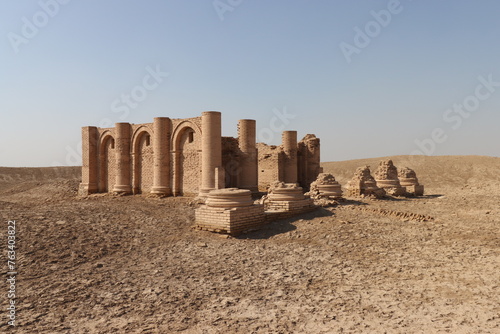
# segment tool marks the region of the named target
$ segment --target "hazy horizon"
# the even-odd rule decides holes
[[[223,136],[237,136],[237,119],[256,119],[259,141],[280,145],[281,130],[297,130],[299,139],[311,132],[321,139],[321,162],[327,162],[413,154],[499,156],[500,133],[498,129],[500,100],[500,47],[495,38],[500,32],[498,17],[500,3],[492,0],[475,3],[468,1],[330,1],[326,2],[217,0],[181,2],[152,0],[146,3],[112,0],[104,3],[95,1],[40,0],[5,3],[0,16],[0,30],[3,61],[0,70],[2,129],[0,136],[0,166],[11,167],[79,166],[82,126],[112,126],[115,122],[149,123],[156,117],[186,118],[199,116],[203,111],[214,110],[222,112]]]

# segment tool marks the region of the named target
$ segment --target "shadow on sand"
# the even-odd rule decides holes
[[[263,225],[261,229],[254,231],[249,232],[238,236],[235,238],[242,239],[267,239],[276,235],[289,232],[298,228],[294,225],[300,220],[311,220],[318,217],[323,217],[332,216],[335,214],[328,208],[319,207],[319,208],[311,212],[284,219],[273,221]]]

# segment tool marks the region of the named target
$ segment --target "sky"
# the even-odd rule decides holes
[[[282,130],[297,130],[299,139],[311,132],[321,139],[321,161],[334,161],[411,154],[440,155],[500,155],[500,42],[500,2],[496,0],[469,1],[457,0],[358,0],[274,0],[152,0],[148,1],[114,0],[102,1],[90,0],[3,1],[0,16],[0,166],[31,167],[81,165],[81,126],[110,127],[116,122],[151,123],[154,117],[186,118],[199,116],[204,111],[222,111],[223,136],[237,136],[237,120],[256,119],[258,140],[280,145]]]

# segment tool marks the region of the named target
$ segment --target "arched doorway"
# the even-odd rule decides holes
[[[115,144],[114,139],[111,135],[107,135],[102,139],[100,147],[99,162],[99,183],[98,187],[100,192],[110,192],[113,188],[115,184],[116,180],[116,161]]]
[[[146,131],[143,131],[138,134],[134,142],[134,193],[149,193],[153,185],[154,169],[154,152],[150,134]]]
[[[174,181],[175,186],[174,193],[178,195],[195,195],[199,193],[200,182],[201,178],[201,139],[200,132],[198,132],[192,127],[187,124],[181,126],[174,136],[174,152],[175,156]]]

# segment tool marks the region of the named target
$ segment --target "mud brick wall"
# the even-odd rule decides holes
[[[138,192],[145,193],[149,193],[153,185],[154,155],[151,137],[148,133],[141,136],[141,137],[138,143],[138,149],[136,153],[135,159],[137,160],[136,171],[135,176],[137,179],[135,183],[138,189]]]
[[[203,112],[201,117],[181,119],[171,119],[167,117],[156,117],[152,123],[136,124],[118,123],[112,128],[82,127],[82,182],[78,191],[83,196],[97,192],[142,193],[152,193],[162,195],[206,195],[210,190],[228,187],[237,187],[257,191],[266,191],[268,186],[274,181],[299,180],[314,180],[318,174],[319,158],[319,141],[310,134],[306,146],[304,140],[296,144],[296,131],[286,131],[283,136],[283,146],[271,146],[255,142],[256,134],[256,125],[254,120],[240,120],[238,126],[238,138],[222,137],[220,133],[220,112]],[[308,184],[301,185],[306,189]]]
[[[240,175],[243,171],[241,159],[241,152],[238,146],[238,139],[231,137],[222,137],[222,165],[225,176],[225,181],[224,186],[227,188],[235,187],[239,187],[239,183]]]
[[[308,133],[298,144],[298,182],[307,192],[311,183],[315,181],[319,174],[322,173],[322,169],[320,165],[320,140],[314,135]]]
[[[201,126],[201,116],[196,118],[178,119],[172,119],[172,133],[170,141],[171,154],[170,161],[171,166],[170,169],[171,177],[170,182],[172,189],[173,195],[196,195],[199,191],[201,184],[202,155],[201,148],[202,139]]]
[[[283,149],[279,146],[273,146],[267,145],[263,143],[257,143],[258,157],[258,185],[259,191],[265,192],[271,183],[278,180],[282,179],[284,174],[283,161]]]
[[[308,198],[303,200],[297,201],[271,201],[266,203],[265,206],[266,221],[270,222],[271,221],[288,218],[301,214],[313,211],[318,208],[314,204],[312,199]]]
[[[254,205],[246,207],[231,208],[231,209],[216,208],[203,205],[195,211],[195,225],[198,229],[221,233],[225,233],[235,235],[254,229],[261,227],[265,222],[264,208],[263,205]]]
[[[303,200],[293,201],[268,201],[265,205],[266,211],[281,211],[300,212],[303,210],[307,210],[311,208],[315,208],[313,200],[309,198]]]
[[[297,148],[296,152],[288,149],[286,153],[284,144],[279,146],[272,146],[261,143],[257,143],[258,155],[258,177],[259,191],[266,191],[268,187],[272,182],[277,181],[297,183],[306,190],[309,190],[310,183],[316,180],[317,176],[322,172],[320,165],[320,140],[315,135],[309,134],[296,144]],[[297,163],[297,168],[291,168],[289,163]],[[292,142],[288,140],[290,136],[284,136],[283,141]],[[290,172],[298,174],[294,177],[289,175]]]
[[[195,134],[193,130],[186,130],[180,137],[179,149],[180,149],[179,155],[180,159],[178,168],[178,172],[180,181],[180,185],[183,195],[195,195],[199,192],[201,175],[201,152],[200,148],[201,144],[201,138]]]

